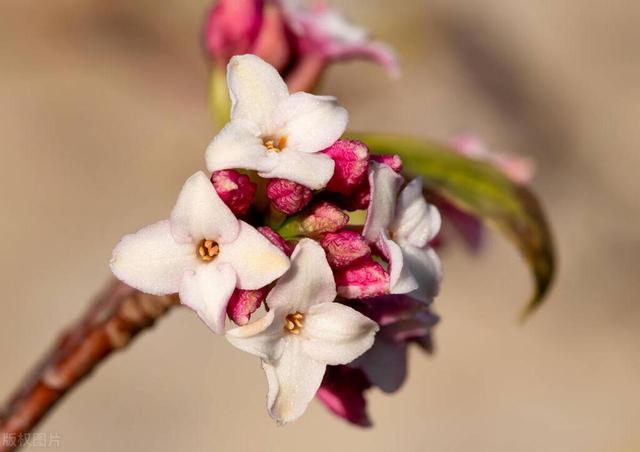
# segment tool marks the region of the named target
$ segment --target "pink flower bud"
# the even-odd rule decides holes
[[[322,383],[316,394],[317,398],[331,411],[338,416],[356,425],[363,427],[368,427],[372,425],[366,410],[366,401],[363,393],[371,387],[371,385],[363,371],[359,369],[343,365],[338,366],[328,366],[325,373]]]
[[[353,192],[362,182],[367,177],[369,154],[367,146],[360,141],[339,140],[322,152],[334,160],[335,164],[334,173],[326,188],[330,191],[346,194]]]
[[[310,235],[320,235],[331,232],[335,232],[348,224],[349,216],[333,204],[326,202],[322,202],[313,206],[310,213],[303,218],[301,223],[301,227],[303,231]]]
[[[240,216],[246,214],[253,200],[257,186],[251,181],[248,176],[241,174],[234,170],[221,170],[213,173],[211,177],[212,182],[216,191],[225,204],[230,208],[235,215]]]
[[[232,56],[251,52],[260,32],[263,21],[264,0],[220,0],[211,8],[204,30],[205,47],[211,55],[221,66],[225,65]]]
[[[385,154],[383,155],[371,155],[370,159],[381,164],[384,164],[388,166],[397,173],[401,173],[403,166],[401,158],[397,155],[393,154]]]
[[[370,255],[371,251],[365,239],[358,233],[346,230],[335,233],[327,233],[320,243],[325,250],[329,264],[335,269],[340,269],[348,266]]]
[[[388,293],[389,287],[389,276],[381,265],[371,259],[369,259],[334,273],[337,287],[337,291],[340,296],[350,299],[363,299],[382,295]]]
[[[264,236],[274,245],[277,247],[284,253],[290,257],[293,251],[293,247],[285,240],[279,234],[269,227],[263,226],[256,229]]]
[[[241,326],[248,323],[253,313],[259,308],[266,297],[269,290],[267,287],[255,290],[246,290],[236,289],[233,293],[227,305],[227,314],[236,324]]]
[[[272,203],[273,207],[279,211],[289,215],[296,213],[303,209],[309,202],[313,194],[309,188],[292,181],[277,178],[275,179],[270,179],[267,185],[266,190],[267,197]]]

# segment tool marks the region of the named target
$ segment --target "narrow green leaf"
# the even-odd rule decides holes
[[[406,173],[423,177],[426,193],[442,197],[460,209],[479,218],[502,233],[516,245],[530,267],[535,283],[535,291],[522,315],[523,320],[541,304],[549,290],[553,280],[555,268],[554,248],[551,233],[541,205],[533,194],[525,187],[513,182],[501,172],[489,164],[462,156],[444,146],[424,140],[403,137],[373,134],[353,134],[349,137],[359,139],[367,144],[372,152],[378,154],[398,154],[403,160]]]

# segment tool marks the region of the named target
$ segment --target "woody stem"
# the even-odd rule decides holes
[[[89,375],[93,369],[113,352],[124,348],[139,333],[153,326],[154,322],[178,304],[178,298],[174,296],[153,296],[142,293],[119,282],[113,282],[96,299],[79,321],[66,330],[50,350],[24,379],[5,405],[0,408],[0,452],[15,450],[20,444],[5,440],[29,432],[53,409],[63,396],[75,387]]]

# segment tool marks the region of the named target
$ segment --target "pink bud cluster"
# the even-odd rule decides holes
[[[309,9],[299,6],[288,6],[286,1],[276,0],[218,0],[211,8],[206,21],[203,35],[205,48],[214,64],[219,67],[224,67],[232,56],[250,53],[257,55],[272,65],[280,72],[292,91],[310,91],[329,64],[335,61],[354,59],[365,59],[381,65],[393,76],[399,72],[397,61],[392,51],[386,45],[370,40],[360,29],[347,22],[338,12],[322,6]]]
[[[318,241],[325,251],[328,262],[333,270],[338,294],[345,299],[366,299],[389,294],[389,271],[387,257],[362,236],[362,225],[350,225],[350,212],[367,209],[370,196],[368,174],[371,161],[389,165],[395,171],[401,171],[402,163],[399,157],[394,155],[371,156],[366,145],[362,142],[341,139],[322,152],[334,161],[334,174],[324,189],[315,192],[301,184],[285,179],[261,179],[255,174],[242,174],[235,170],[214,171],[211,178],[213,185],[220,197],[236,215],[247,218],[252,215],[257,220],[261,214],[267,218],[274,212],[286,218],[280,222],[294,221],[297,226],[296,238],[309,237]],[[255,290],[236,290],[228,306],[229,317],[239,325],[247,324],[252,315],[262,304],[270,288],[266,287]],[[257,230],[289,256],[294,246],[273,229],[263,225]],[[261,196],[267,199],[257,199],[258,185],[264,186]],[[270,207],[266,211],[259,208],[266,201]]]

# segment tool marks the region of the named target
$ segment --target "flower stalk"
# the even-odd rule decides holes
[[[34,368],[0,410],[0,452],[6,452],[17,449],[21,442],[6,441],[3,439],[16,438],[33,430],[39,423],[59,402],[68,393],[76,387],[101,363],[113,353],[122,350],[140,333],[152,327],[158,319],[168,313],[170,309],[179,304],[178,296],[156,296],[145,294],[122,283],[114,281],[100,294],[79,321],[63,332],[55,344]]]

